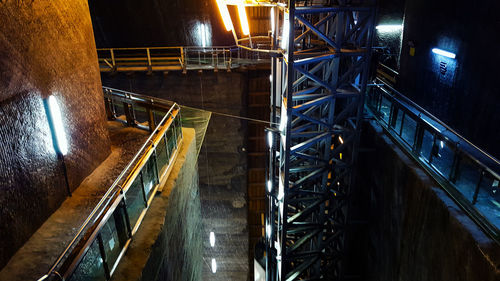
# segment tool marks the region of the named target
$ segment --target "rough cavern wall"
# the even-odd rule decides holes
[[[381,127],[372,123],[363,127],[362,147],[367,148],[360,154],[358,179],[362,197],[357,198],[364,208],[365,219],[368,222],[356,236],[356,244],[353,249],[359,253],[356,265],[364,275],[362,280],[381,281],[422,281],[500,281],[500,246],[480,230],[434,180],[383,133]]]
[[[62,202],[67,195],[62,163],[57,157],[53,147],[51,134],[42,100],[52,94],[56,97],[61,108],[69,149],[65,158],[71,190],[75,188],[110,152],[109,138],[105,126],[105,117],[100,79],[92,27],[87,0],[55,1],[0,1],[0,150],[0,268],[4,266],[12,255]]]

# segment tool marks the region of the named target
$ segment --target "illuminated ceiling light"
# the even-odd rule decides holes
[[[250,34],[249,27],[248,19],[246,13],[245,6],[241,4],[236,7],[238,7],[238,11],[241,27],[243,35],[248,35]]]
[[[216,273],[217,269],[217,264],[215,259],[213,257],[211,261],[212,272],[215,273]]]
[[[266,226],[266,234],[269,239],[271,236],[271,227],[269,223],[267,223]]]
[[[226,4],[224,0],[216,0],[220,15],[221,15],[224,25],[227,31],[231,31],[233,28],[233,27],[230,15]]]
[[[404,25],[379,25],[375,28],[380,32],[396,32],[402,30],[403,26]]]
[[[267,137],[268,146],[271,148],[273,147],[273,134],[270,130],[269,132],[268,130]]]
[[[270,193],[272,190],[272,184],[271,180],[268,180],[267,183],[268,192]]]
[[[57,152],[62,154],[63,156],[67,154],[68,150],[68,146],[67,139],[64,129],[62,119],[60,108],[57,101],[55,97],[51,95],[45,101],[46,106],[46,110],[48,115],[51,129],[55,138],[55,147]]]
[[[210,236],[209,238],[211,247],[214,247],[215,245],[215,236],[214,232],[210,232]]]
[[[272,14],[270,15],[271,21],[271,29],[273,35],[275,31],[275,22],[274,7],[271,7],[270,13]]]
[[[450,58],[454,59],[456,58],[456,54],[450,52],[437,48],[433,48],[432,51],[433,53],[444,56]]]
[[[284,24],[282,38],[281,43],[281,47],[282,49],[286,49],[288,45],[289,31],[290,33],[289,26],[289,18],[288,13],[285,12],[284,17]]]

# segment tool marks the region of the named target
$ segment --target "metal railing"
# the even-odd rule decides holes
[[[104,88],[106,107],[109,119],[124,120],[130,124],[133,116],[134,124],[139,125],[140,118],[152,118],[160,121],[149,123],[149,128],[153,131],[146,141],[111,186],[106,192],[79,229],[69,244],[57,259],[47,274],[39,280],[109,280],[139,227],[157,191],[166,180],[171,170],[177,155],[179,146],[182,141],[182,134],[180,116],[180,108],[175,102],[169,105],[157,103],[153,106],[150,101],[138,95],[108,88]],[[128,110],[128,115],[125,119],[122,113]]]
[[[443,186],[444,190],[461,206],[478,225],[496,241],[500,243],[500,161],[474,145],[438,119],[394,89],[378,77],[375,86],[369,91],[366,104],[383,128]]]
[[[101,72],[126,71],[161,71],[213,69],[225,69],[229,70],[244,65],[255,64],[265,62],[269,62],[269,54],[259,52],[255,52],[235,46],[223,46],[201,47],[194,46],[190,47],[156,47],[134,48],[109,48],[97,49],[100,68]]]

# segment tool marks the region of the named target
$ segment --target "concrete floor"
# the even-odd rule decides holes
[[[103,195],[148,137],[149,132],[124,126],[120,123],[112,121],[107,123],[112,145],[112,151],[108,158],[97,167],[80,185],[73,193],[72,197],[68,197],[57,211],[51,215],[48,219],[16,253],[0,273],[0,281],[27,280],[36,280],[46,273],[76,233],[83,222]]]

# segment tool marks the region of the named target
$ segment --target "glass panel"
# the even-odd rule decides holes
[[[103,260],[101,256],[99,248],[97,238],[92,243],[90,247],[85,255],[69,279],[71,281],[102,281],[106,280],[106,277],[103,265]]]
[[[500,229],[500,196],[499,183],[498,179],[494,179],[491,175],[485,174],[482,179],[478,194],[477,199],[475,206],[479,212],[483,214],[493,225]]]
[[[417,124],[417,122],[406,114],[405,113],[404,119],[401,137],[410,147],[413,147]]]
[[[450,174],[451,168],[453,164],[454,155],[453,148],[448,145],[445,141],[441,140],[436,140],[437,148],[437,154],[433,155],[432,164],[444,177],[448,178]]]
[[[389,121],[390,114],[391,108],[391,103],[388,99],[383,96],[382,95],[380,110],[381,115],[381,119],[386,123],[390,122]]]
[[[146,124],[148,121],[148,115],[147,110],[143,107],[135,105],[133,107],[136,120],[140,123],[144,125],[148,125]]]
[[[368,103],[371,108],[376,110],[377,105],[378,93],[374,86],[368,95]]]
[[[149,198],[149,195],[154,186],[156,185],[157,181],[156,168],[154,159],[154,155],[153,153],[146,163],[142,170],[144,185],[146,196],[146,198]]]
[[[115,116],[118,118],[126,120],[125,115],[123,105],[123,103],[117,101],[113,101],[114,108],[115,112]]]
[[[113,214],[106,223],[101,230],[101,235],[105,252],[106,253],[107,263],[110,269],[112,268],[116,261],[126,241],[126,230],[124,222],[124,217],[122,211],[120,207],[118,207]]]
[[[480,172],[479,168],[471,159],[467,157],[463,157],[460,162],[455,183],[456,188],[460,191],[469,202],[472,202],[473,196],[480,177]]]
[[[176,141],[174,135],[174,128],[172,127],[170,127],[167,131],[166,133],[168,149],[171,154],[175,149],[176,145]]]
[[[182,127],[180,115],[176,115],[178,116],[175,119],[175,124],[177,133],[177,137],[181,136],[182,132]]]
[[[162,169],[167,165],[170,157],[170,153],[167,151],[165,141],[165,137],[161,139],[156,148],[157,158],[158,165],[158,169],[160,172],[161,174]]]
[[[156,124],[159,124],[163,118],[166,114],[165,112],[159,111],[153,111],[154,113],[154,119]]]
[[[397,115],[394,126],[394,129],[399,136],[400,134],[402,121],[403,117],[403,113],[402,109],[398,109],[397,111]]]
[[[423,138],[422,140],[422,144],[420,152],[421,158],[423,158],[427,163],[429,160],[430,154],[432,149],[434,138],[434,137],[431,132],[427,131],[429,130],[424,130]]]
[[[130,187],[127,191],[125,195],[126,200],[127,210],[129,216],[131,228],[134,228],[141,213],[145,207],[145,203],[143,193],[140,174],[139,174]]]

